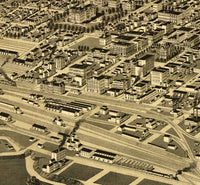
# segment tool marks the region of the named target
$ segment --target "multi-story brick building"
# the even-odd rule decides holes
[[[63,56],[56,56],[54,59],[54,61],[56,65],[56,69],[60,70],[64,68],[65,66],[65,57]]]
[[[91,65],[87,64],[76,64],[72,65],[69,69],[69,76],[73,77],[78,76],[85,78],[86,78],[91,76],[92,70]]]
[[[111,35],[109,34],[104,34],[100,37],[99,38],[99,45],[104,46],[105,46],[111,43]]]
[[[147,35],[148,40],[148,44],[152,44],[161,40],[162,40],[164,33],[165,32],[164,29],[157,28],[157,29],[151,32],[148,32]]]
[[[85,22],[85,21],[89,21],[94,17],[96,16],[96,10],[94,6],[92,5],[87,5],[83,7],[72,7],[69,11],[69,21],[75,23],[80,23],[78,24]]]
[[[113,42],[112,45],[112,53],[115,54],[122,56],[129,56],[135,52],[137,51],[137,47],[134,43],[118,42]]]
[[[169,59],[175,55],[176,52],[177,54],[177,50],[174,44],[170,43],[164,43],[166,44],[162,44],[158,51],[158,59],[161,61],[165,61]]]
[[[90,1],[92,5],[93,4],[97,6],[102,7],[108,5],[108,0],[92,0]]]
[[[60,161],[64,159],[65,159],[66,155],[66,149],[64,148],[59,148],[61,149],[57,149],[51,153],[51,158],[54,159],[56,160],[54,161]]]
[[[108,7],[115,8],[121,7],[120,6],[120,0],[109,0],[108,3]]]
[[[65,84],[63,82],[59,83],[52,81],[54,82],[49,82],[45,81],[41,83],[40,86],[40,91],[43,91],[47,93],[51,93],[64,94],[65,92]]]
[[[172,22],[178,25],[182,23],[182,12],[172,11],[171,11],[162,10],[158,12],[158,19],[159,21]]]
[[[88,51],[87,56],[87,60],[90,61],[94,61],[94,58],[99,58],[103,60],[106,60],[107,56],[109,52],[109,50],[107,49],[98,48],[94,48],[92,49],[90,50],[92,51]]]
[[[169,76],[169,69],[160,67],[158,68],[154,68],[151,72],[150,79],[151,77],[151,85],[154,86],[158,85],[159,86],[165,86],[165,82],[166,83]]]
[[[126,0],[122,1],[122,9],[124,10],[131,11],[135,10],[136,6],[135,5],[135,1],[129,0]]]
[[[87,92],[93,93],[102,94],[108,89],[108,84],[106,85],[107,80],[106,80],[105,76],[101,75],[103,76],[95,77],[93,77],[87,80]]]
[[[136,61],[131,62],[131,66],[132,74],[136,76],[142,77],[148,74],[154,67],[154,55],[145,55],[145,56]]]
[[[153,6],[153,10],[156,12],[163,10],[162,9],[162,4],[163,6],[162,0],[157,0],[159,1],[154,2]]]

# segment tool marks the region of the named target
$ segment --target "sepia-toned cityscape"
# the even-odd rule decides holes
[[[200,0],[0,0],[0,175],[0,185],[200,185]]]

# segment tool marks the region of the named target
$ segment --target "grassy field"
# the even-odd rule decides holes
[[[106,130],[110,130],[114,128],[115,126],[107,124],[103,124],[98,122],[91,121],[87,121],[87,123],[91,124],[98,127],[102,128]]]
[[[37,44],[33,42],[24,41],[16,39],[8,39],[4,38],[6,39],[0,39],[0,49],[2,49],[14,51],[19,52],[19,55],[23,54],[27,51],[32,48]]]
[[[172,128],[170,128],[170,129],[166,131],[166,132],[175,136],[179,137],[176,131]]]
[[[46,142],[42,145],[44,145],[44,149],[52,152],[53,151],[57,149],[58,149],[58,145]]]
[[[169,153],[173,153],[181,157],[186,157],[186,155],[185,151],[181,148],[179,144],[174,141],[170,142],[170,144],[173,144],[177,146],[178,148],[176,150],[168,149],[167,147],[168,143],[165,143],[163,140],[163,136],[159,136],[159,137],[152,141],[151,143],[157,146],[159,146],[166,149],[166,151],[171,152]]]
[[[136,126],[136,123],[142,123],[142,127],[146,127],[145,118],[136,118],[135,120],[127,124],[131,126]]]
[[[161,130],[167,125],[162,124],[160,125],[159,125],[154,129],[160,131]]]
[[[14,72],[18,73],[19,75],[24,73],[30,69],[30,67],[18,65],[16,64],[14,64],[10,61],[7,63],[2,67],[3,69],[6,73],[7,74],[9,75],[13,73]]]
[[[14,73],[12,72],[17,72],[18,74],[22,74],[31,68],[28,67],[19,65],[12,63],[13,58],[9,58],[7,63],[6,64],[2,66],[2,68],[8,75]],[[0,54],[0,66],[6,61],[8,56],[6,55],[4,55]]]
[[[136,184],[138,185],[171,185],[169,184],[168,184],[161,182],[151,180],[147,179],[142,180],[140,183]]]
[[[63,172],[60,174],[63,176],[69,177],[80,180],[86,181],[95,175],[102,171],[102,169],[97,168],[84,165],[76,163],[73,164]]]
[[[200,127],[199,127],[190,133],[189,134],[193,136],[197,135],[200,131]],[[184,123],[184,121],[182,121],[178,124],[185,132],[187,127]]]
[[[29,175],[28,174],[26,170],[25,164],[25,160],[23,159],[3,159],[5,160],[0,160],[0,173],[1,175],[0,180],[0,184],[3,185],[25,185],[26,180]]]
[[[97,38],[89,37],[85,39],[79,42],[78,42],[72,46],[70,46],[74,49],[78,49],[79,44],[81,46],[87,46],[91,49],[95,47],[101,47],[99,44],[99,39]]]
[[[11,150],[9,151],[7,146],[5,145],[11,146],[11,144],[6,140],[0,140],[0,153],[3,152],[13,152],[16,150]]]
[[[29,136],[24,135],[11,131],[5,130],[7,131],[3,130],[0,130],[0,135],[3,136],[7,136],[13,140],[21,146],[23,147],[27,147],[31,145],[33,143],[29,141]]]
[[[128,185],[133,182],[133,181],[137,179],[137,177],[126,175],[121,174],[113,172],[110,172],[104,176],[95,182],[95,183],[103,185]]]
[[[7,124],[2,120],[0,120],[0,126],[5,126]]]

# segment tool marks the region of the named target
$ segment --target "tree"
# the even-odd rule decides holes
[[[41,184],[39,180],[34,176],[29,177],[31,178],[27,178],[26,184],[29,185],[40,185]]]
[[[125,13],[126,16],[128,13],[128,11],[126,9],[124,13]]]
[[[117,14],[115,14],[114,17],[115,20],[117,20]]]
[[[54,30],[57,30],[58,28],[58,24],[55,24],[54,26]]]
[[[95,28],[96,31],[97,29],[98,31],[99,27],[96,23]]]
[[[99,11],[99,8],[97,6],[96,8],[96,13],[100,12]]]
[[[78,31],[79,27],[77,26],[75,26],[75,31]]]
[[[80,25],[78,31],[81,32],[83,31],[83,27],[81,26]]]
[[[84,45],[83,50],[86,51],[86,45]]]
[[[10,32],[9,35],[10,38],[14,37],[13,36],[12,32]]]
[[[65,10],[63,13],[63,17],[66,17],[67,13]]]
[[[91,27],[91,32],[94,32],[94,26]]]
[[[112,13],[115,13],[115,8],[112,8]]]
[[[59,29],[61,30],[63,28],[63,24],[59,24]]]
[[[87,33],[91,32],[90,31],[90,28],[87,28]]]
[[[64,30],[68,29],[67,28],[67,25],[65,23],[64,25]]]

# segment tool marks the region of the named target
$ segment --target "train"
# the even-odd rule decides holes
[[[19,107],[5,102],[1,101],[0,100],[0,105],[6,106],[6,107],[10,109],[14,112],[18,114],[23,114],[23,112]]]
[[[146,170],[146,173],[158,176],[170,179],[173,179],[178,180],[177,177],[174,177],[173,174],[167,174],[155,171],[151,170]]]

